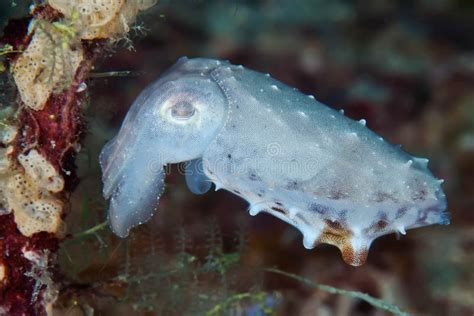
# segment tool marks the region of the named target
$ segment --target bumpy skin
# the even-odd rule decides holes
[[[110,216],[113,230],[120,236],[126,236],[130,228],[142,222],[151,215],[163,186],[164,174],[161,167],[166,164],[186,161],[186,181],[192,192],[202,194],[208,190],[211,182],[242,197],[250,203],[249,211],[252,216],[264,210],[296,227],[303,233],[303,243],[306,248],[313,248],[319,243],[328,243],[338,246],[346,262],[358,266],[365,261],[371,242],[379,236],[397,231],[404,234],[406,229],[439,223],[447,225],[446,199],[438,181],[427,168],[427,160],[411,156],[399,148],[388,143],[367,128],[364,121],[356,122],[316,101],[312,96],[307,96],[266,75],[226,62],[207,59],[193,59],[181,58],[171,70],[145,90],[131,108],[119,133],[103,150],[101,161],[104,172],[104,196],[111,199]],[[196,114],[189,120],[175,120],[164,111],[178,101],[187,100],[196,107]],[[146,166],[155,160],[160,172],[154,174],[146,171]]]

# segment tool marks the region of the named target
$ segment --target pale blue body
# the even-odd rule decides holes
[[[143,222],[152,215],[164,186],[163,165],[188,161],[186,181],[192,192],[199,194],[205,193],[213,183],[248,200],[250,213],[254,215],[261,211],[268,212],[300,229],[304,237],[304,246],[311,249],[315,246],[328,220],[339,223],[350,232],[352,248],[356,251],[368,248],[374,238],[395,231],[404,233],[405,229],[439,223],[447,223],[445,196],[438,180],[427,170],[427,160],[414,157],[385,141],[366,127],[364,121],[355,121],[267,75],[217,60],[183,58],[166,73],[142,92],[131,108],[118,135],[106,145],[101,155],[105,197],[110,200],[109,214],[113,230],[120,236],[126,236],[130,228]],[[196,108],[192,116],[176,119],[170,111],[178,102],[187,102]],[[374,229],[374,225],[382,220],[386,222],[383,228]]]

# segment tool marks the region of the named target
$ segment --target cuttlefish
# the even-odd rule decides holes
[[[321,243],[333,244],[339,248],[345,261],[354,266],[364,264],[371,242],[379,236],[395,232],[405,234],[406,229],[435,224],[448,224],[447,201],[439,180],[428,170],[428,159],[415,157],[388,142],[366,127],[365,120],[356,121],[266,74],[261,73],[220,60],[183,57],[173,66],[140,94],[129,110],[118,134],[104,146],[100,158],[103,175],[103,196],[110,201],[108,213],[111,227],[114,233],[121,237],[127,236],[131,228],[147,221],[158,207],[160,196],[164,189],[165,165],[184,162],[186,183],[194,194],[204,194],[214,185],[216,189],[222,188],[245,199],[249,204],[248,210],[251,215],[267,212],[299,229],[303,236],[303,246],[310,249]]]

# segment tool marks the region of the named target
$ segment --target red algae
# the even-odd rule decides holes
[[[1,159],[7,161],[0,189],[0,248],[2,255],[0,262],[0,314],[17,315],[51,315],[62,279],[55,268],[58,247],[65,235],[65,227],[62,222],[66,214],[67,198],[78,182],[75,170],[75,158],[80,149],[80,141],[85,129],[85,123],[81,112],[85,101],[85,82],[97,58],[102,55],[105,47],[110,44],[107,38],[92,38],[84,39],[81,35],[81,29],[88,27],[83,16],[79,15],[80,20],[48,5],[35,5],[28,16],[21,19],[11,20],[5,28],[0,43],[4,45],[9,45],[12,49],[5,59],[11,71],[19,94],[13,107],[18,109],[13,121],[16,126],[11,126],[12,132],[16,136],[7,142],[3,141],[2,148],[8,148]],[[146,8],[123,8],[131,23],[138,11]],[[110,30],[110,34],[122,36],[125,30]],[[47,184],[52,181],[60,185],[53,188]],[[59,53],[59,59],[50,56]]]
[[[0,216],[0,240],[1,260],[0,264],[5,267],[5,273],[0,288],[0,302],[2,303],[0,312],[4,312],[10,315],[47,315],[43,305],[32,304],[32,298],[36,280],[28,275],[28,272],[33,270],[33,263],[24,256],[25,250],[41,253],[47,252],[54,253],[58,250],[59,240],[54,234],[46,233],[40,233],[36,234],[31,237],[26,237],[21,234],[17,228],[12,214]],[[39,295],[41,297],[43,289],[41,289]],[[36,301],[41,301],[38,297]]]

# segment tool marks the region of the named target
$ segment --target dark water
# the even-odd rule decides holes
[[[60,254],[61,269],[68,278],[91,288],[90,293],[73,296],[84,309],[91,308],[99,315],[178,315],[182,314],[263,315],[266,311],[281,315],[378,315],[386,313],[365,302],[343,295],[333,295],[313,290],[304,283],[264,270],[271,267],[304,276],[315,282],[368,293],[416,314],[429,315],[471,315],[474,311],[474,212],[474,3],[470,1],[427,0],[407,1],[337,1],[321,0],[282,1],[162,1],[143,14],[132,31],[133,49],[122,40],[108,56],[100,61],[95,72],[127,71],[124,76],[98,76],[87,81],[90,96],[86,106],[88,131],[78,163],[81,181],[72,198],[72,211],[68,218],[69,231],[80,232],[104,222],[106,205],[100,194],[101,186],[97,156],[103,143],[115,134],[129,106],[140,91],[181,56],[220,58],[265,72],[338,109],[342,108],[350,118],[367,120],[368,126],[392,142],[402,144],[409,153],[430,158],[430,168],[436,176],[443,179],[452,218],[451,226],[435,226],[416,229],[399,238],[393,234],[377,239],[372,246],[367,263],[357,268],[345,265],[336,247],[320,246],[309,252],[302,247],[300,232],[269,215],[248,216],[244,201],[222,190],[195,197],[185,186],[184,180],[174,168],[167,180],[167,189],[157,213],[149,223],[137,229],[125,241],[114,238],[107,227],[65,243]],[[0,15],[1,22],[14,15],[21,16],[27,7],[23,2],[12,8],[10,1],[2,1]],[[69,297],[61,300],[67,306]]]

